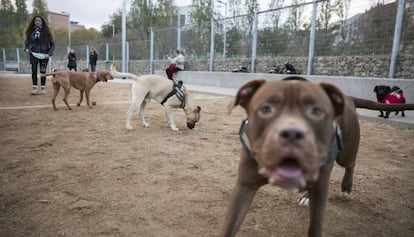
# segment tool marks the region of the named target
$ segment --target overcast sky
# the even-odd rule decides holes
[[[80,22],[78,23],[87,27],[93,27],[99,30],[102,25],[109,22],[110,20],[109,16],[113,14],[118,9],[122,9],[123,0],[98,0],[94,1],[86,0],[46,0],[49,11],[55,12],[59,13],[63,11],[70,13],[70,20]],[[378,0],[351,0],[351,16],[357,11],[362,12],[371,5],[375,4]],[[190,0],[175,0],[176,4],[180,6],[190,5],[192,1]],[[261,10],[265,10],[270,0],[259,0],[261,8]],[[27,5],[30,13],[32,10],[32,0],[27,0]],[[385,0],[385,3],[394,1],[396,0]],[[127,0],[127,6],[131,1],[132,0]],[[225,1],[227,0],[220,0]]]

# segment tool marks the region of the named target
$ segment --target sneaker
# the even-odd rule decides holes
[[[45,95],[46,93],[46,91],[45,86],[41,86],[41,89],[40,94]]]
[[[31,95],[37,95],[38,93],[37,86],[33,86],[33,88],[31,92]]]

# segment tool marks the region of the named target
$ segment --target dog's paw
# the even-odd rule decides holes
[[[171,126],[171,130],[174,131],[179,131],[179,129],[175,126]]]
[[[309,206],[310,199],[309,198],[307,195],[305,195],[299,199],[298,202],[299,205],[305,207]]]
[[[129,132],[130,131],[133,129],[132,126],[128,125],[127,124],[126,128]]]
[[[144,122],[142,126],[145,128],[150,126],[150,124],[146,122],[145,123]]]

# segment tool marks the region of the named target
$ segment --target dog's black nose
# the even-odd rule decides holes
[[[287,128],[283,128],[279,133],[279,137],[289,144],[294,144],[298,142],[299,142],[305,138],[305,133],[303,129],[295,127],[285,127]]]
[[[193,129],[195,127],[195,123],[191,123],[187,122],[187,126],[189,129]]]

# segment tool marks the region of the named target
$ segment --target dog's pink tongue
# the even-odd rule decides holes
[[[264,167],[260,168],[259,171],[260,174],[269,178],[270,183],[280,182],[291,182],[291,181],[300,179],[303,177],[303,173],[301,169],[297,167],[290,166],[286,166],[284,167],[278,167],[273,170],[270,170]]]
[[[294,179],[298,178],[302,176],[302,170],[297,167],[284,167],[276,169],[277,174],[283,178],[288,179]]]

